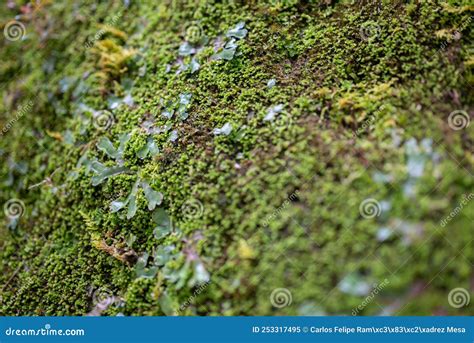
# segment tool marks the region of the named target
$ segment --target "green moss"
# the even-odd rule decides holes
[[[6,217],[0,234],[1,292],[0,315],[81,315],[92,311],[99,292],[119,298],[104,314],[147,315],[198,315],[350,314],[366,297],[341,290],[341,282],[348,275],[357,275],[372,288],[387,278],[388,284],[359,314],[390,313],[408,315],[441,313],[472,314],[472,305],[458,309],[448,306],[448,291],[459,286],[468,289],[472,278],[472,211],[474,202],[470,202],[444,227],[441,222],[473,190],[473,124],[459,131],[449,129],[448,115],[458,109],[472,116],[472,31],[465,24],[472,12],[464,2],[449,2],[452,8],[436,2],[387,3],[362,6],[348,1],[293,1],[249,2],[198,1],[124,5],[121,1],[97,5],[92,2],[51,4],[45,9],[20,18],[28,28],[24,41],[2,41],[0,124],[5,127],[19,111],[19,105],[32,101],[34,108],[24,112],[0,140],[1,203],[16,197],[24,203],[24,213],[16,226]],[[172,218],[170,233],[158,238],[153,233],[156,226],[143,190],[137,190],[137,213],[128,221],[124,212],[110,213],[110,202],[127,196],[138,178],[149,181],[152,189],[165,195],[161,206]],[[111,166],[119,163],[95,147],[101,137],[108,137],[116,146],[122,133],[132,134],[124,149],[123,163],[130,171],[111,177],[95,187],[91,183],[92,173],[85,158]],[[238,41],[233,59],[215,61],[214,57],[228,40],[224,34],[243,20],[249,33]],[[423,161],[423,173],[411,176],[406,142],[420,143],[429,138],[433,152],[415,156]],[[377,218],[363,218],[358,206],[369,197],[388,205]],[[276,288],[286,288],[292,295],[291,305],[279,308],[269,299]],[[141,272],[121,258],[123,249],[148,257]],[[178,51],[192,25],[192,56],[180,57]],[[180,116],[177,101],[184,92],[192,94],[185,121]],[[154,156],[138,156],[150,136],[160,151]],[[463,28],[459,39],[446,41],[437,31]],[[0,10],[1,22],[9,22],[20,9]],[[270,107],[284,105],[273,121],[264,121]],[[233,125],[230,135],[212,134],[226,123]],[[384,227],[393,230],[388,240],[376,239]],[[201,66],[193,73],[184,68],[194,58]],[[110,121],[104,127],[97,118],[105,113]],[[165,109],[177,112],[169,119],[161,115]],[[66,130],[73,135],[74,143],[66,141]],[[56,171],[49,181],[30,189]],[[98,36],[104,24],[113,25]],[[273,88],[266,87],[270,79],[276,80]]]

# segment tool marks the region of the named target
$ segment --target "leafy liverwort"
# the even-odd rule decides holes
[[[149,136],[145,145],[139,150],[137,154],[140,159],[144,159],[149,156],[153,157],[157,155],[159,151],[159,149],[156,144],[153,138],[154,137]]]
[[[192,45],[188,42],[184,42],[180,45],[178,53],[181,56],[188,56],[194,54],[196,51],[196,49],[192,47]]]
[[[270,79],[267,83],[267,88],[273,88],[276,84],[276,80],[274,79]]]
[[[232,60],[236,52],[237,48],[236,39],[232,39],[226,43],[222,51],[214,55],[213,54],[213,59],[218,60],[224,59],[225,60]]]
[[[154,230],[153,232],[156,239],[160,239],[168,235],[172,230],[172,226],[171,221],[168,215],[164,209],[159,208],[154,211],[154,212],[152,216],[153,220],[157,225]]]
[[[263,120],[266,121],[270,121],[274,120],[275,116],[283,110],[284,105],[283,104],[279,104],[269,108],[267,111],[267,113]]]
[[[162,193],[153,190],[150,186],[146,181],[141,181],[141,185],[144,191],[145,197],[147,200],[148,204],[148,208],[150,211],[154,210],[156,206],[161,204],[163,199],[163,197]]]
[[[235,27],[227,31],[226,35],[229,39],[224,46],[224,48],[218,53],[211,57],[215,60],[232,60],[236,53],[238,45],[237,44],[237,40],[243,39],[247,34],[248,30],[244,28],[246,22],[239,22]]]
[[[170,135],[169,140],[171,142],[175,142],[178,138],[178,134],[177,130],[173,130]]]
[[[164,105],[165,108],[162,112],[162,114],[165,118],[170,119],[172,118],[175,112],[179,115],[181,120],[187,119],[189,115],[187,111],[190,107],[192,95],[191,93],[186,92],[179,94],[179,98],[175,101],[167,101]]]
[[[119,137],[119,145],[116,149],[115,147],[107,137],[102,137],[97,144],[97,148],[105,153],[110,157],[116,160],[122,160],[126,144],[129,140],[132,134],[128,133],[124,133],[126,134],[121,134]]]
[[[91,170],[96,174],[92,178],[92,186],[96,186],[100,184],[108,178],[128,171],[128,168],[122,166],[110,167],[106,167],[102,164],[96,160],[92,162],[92,166]]]
[[[127,206],[127,219],[131,219],[135,216],[137,209],[137,194],[140,187],[143,189],[148,205],[148,209],[151,211],[155,209],[159,205],[162,203],[163,197],[162,193],[156,191],[152,189],[148,182],[141,180],[137,180],[133,186],[131,191],[127,197],[124,200],[118,199],[114,201],[110,204],[110,209],[112,213],[118,212],[119,211]]]
[[[183,120],[187,119],[188,115],[187,110],[189,107],[191,101],[192,95],[191,93],[183,93],[179,95],[179,104],[178,109],[177,111],[180,116],[181,119]]]
[[[137,277],[142,278],[147,278],[149,279],[154,278],[158,270],[158,266],[157,266],[153,264],[151,266],[147,267],[148,264],[149,254],[145,252],[142,256],[139,257],[137,262],[135,266],[135,272]]]
[[[97,160],[91,161],[87,160],[88,166],[93,172],[95,174],[92,178],[92,185],[94,186],[98,185],[104,181],[108,178],[128,171],[128,168],[123,166],[123,155],[125,148],[126,144],[130,138],[130,133],[126,133],[119,136],[119,144],[117,148],[113,145],[111,141],[106,137],[101,138],[97,144],[97,148],[102,151],[111,158],[116,160],[117,165],[110,167],[105,166]]]
[[[200,66],[200,65],[196,59],[194,57],[189,64],[190,74],[194,73],[199,70]]]
[[[345,276],[340,282],[338,286],[339,290],[344,293],[353,295],[358,296],[365,296],[370,292],[371,288],[371,284],[360,274],[355,272],[356,273],[351,273]]]

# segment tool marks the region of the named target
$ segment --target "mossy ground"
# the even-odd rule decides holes
[[[431,314],[474,314],[474,301],[460,309],[448,305],[448,293],[459,286],[473,294],[473,200],[445,226],[440,223],[474,190],[473,125],[454,131],[448,124],[449,114],[460,109],[472,120],[473,102],[472,8],[467,1],[440,1],[372,2],[275,0],[271,1],[153,1],[95,3],[91,1],[47,2],[40,9],[14,0],[0,9],[1,22],[5,25],[16,16],[26,26],[26,37],[17,41],[1,40],[1,124],[4,128],[30,100],[32,104],[0,139],[1,204],[15,198],[24,202],[24,212],[16,225],[5,216],[0,234],[1,292],[0,315],[82,315],[92,311],[98,292],[118,299],[101,314],[150,315],[308,315],[317,313],[351,315],[377,283],[387,285],[356,314],[426,315]],[[173,218],[173,232],[157,238],[143,189],[137,192],[137,213],[129,220],[122,211],[110,213],[110,202],[127,196],[138,177],[149,181],[152,188],[165,196],[161,207]],[[129,171],[112,177],[95,187],[91,183],[93,172],[77,161],[85,156],[111,167],[115,162],[95,146],[104,135],[117,145],[122,133],[131,133],[122,158]],[[168,247],[172,256],[155,271],[145,275],[119,258],[124,247],[140,256]],[[217,60],[213,57],[228,39],[224,34],[243,20],[247,34],[237,41],[237,50],[231,60]],[[168,105],[187,92],[192,95],[185,120],[161,115]],[[382,210],[378,217],[364,219],[358,207],[368,198],[376,199]],[[291,295],[291,304],[280,308],[271,298],[273,290],[284,287]],[[109,109],[114,121],[105,131],[94,120],[94,112]],[[154,157],[137,157],[151,135],[160,151]],[[187,39],[198,52],[179,57],[179,48]],[[274,120],[264,120],[270,107],[284,105]],[[228,123],[233,127],[229,135],[215,135],[212,131]],[[110,109],[109,104],[130,94],[133,100]],[[182,70],[193,58],[200,64],[199,71]],[[387,239],[376,239],[385,227],[392,233]],[[413,172],[412,157],[422,173]],[[31,189],[54,172],[51,180]]]

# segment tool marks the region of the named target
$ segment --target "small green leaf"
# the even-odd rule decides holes
[[[173,130],[170,134],[169,141],[174,142],[178,139],[178,134],[177,130]]]
[[[147,278],[151,279],[155,277],[155,276],[158,271],[158,267],[154,266],[147,268],[140,270],[139,275],[140,277]]]
[[[19,220],[19,218],[14,217],[16,218],[9,218],[7,226],[7,229],[14,231],[17,227]]]
[[[119,146],[117,150],[118,153],[120,158],[123,156],[123,153],[125,149],[126,144],[129,140],[131,137],[131,133],[124,133],[119,136],[119,142],[120,142]]]
[[[130,234],[126,240],[126,243],[128,247],[132,248],[133,245],[136,240],[137,237],[133,234]]]
[[[225,135],[225,136],[229,135],[232,130],[232,125],[228,122],[227,122],[220,128],[215,128],[213,131],[214,135]]]
[[[140,181],[138,178],[137,180],[132,187],[131,193],[130,193],[129,197],[134,196],[137,194],[139,188],[140,182]]]
[[[82,161],[81,165],[85,165],[87,168],[91,170],[95,173],[100,174],[98,173],[102,173],[108,168],[101,163],[97,160],[96,159],[91,161],[86,157],[85,160]]]
[[[191,74],[194,73],[199,70],[200,66],[200,65],[195,58],[193,58],[190,63],[189,66],[190,66],[190,70]]]
[[[174,114],[174,110],[172,109],[170,109],[166,108],[162,113],[163,116],[168,119],[172,118],[173,114]]]
[[[63,134],[64,139],[64,143],[67,145],[74,145],[75,141],[75,138],[73,134],[70,130],[66,130]]]
[[[220,53],[215,56],[219,59],[229,60],[232,60],[235,54],[236,50],[234,49],[228,49],[226,48]]]
[[[142,187],[144,191],[145,196],[148,202],[148,208],[150,211],[155,209],[156,206],[161,204],[163,199],[163,197],[162,193],[155,191],[151,188],[147,182],[142,182]]]
[[[210,277],[210,276],[206,269],[205,268],[203,263],[199,261],[196,261],[194,265],[194,278],[193,278],[196,283],[197,284],[201,284],[209,281]]]
[[[180,105],[184,105],[185,106],[189,104],[190,104],[191,98],[192,98],[192,94],[190,93],[182,93],[179,95],[180,99],[179,101]]]
[[[146,267],[149,256],[149,254],[145,252],[142,256],[139,257],[135,266],[135,269],[144,269]]]
[[[148,155],[155,156],[159,151],[159,150],[154,140],[150,135],[147,139],[147,142],[144,147],[143,147],[139,150],[137,154],[139,158],[143,159],[147,157]]]
[[[274,120],[275,116],[283,110],[284,105],[283,104],[279,104],[268,108],[267,113],[263,120],[266,121],[270,121]]]
[[[231,39],[226,43],[225,48],[226,49],[233,49],[234,51],[234,53],[237,48],[238,47],[237,42],[235,39]]]
[[[237,45],[235,39],[232,39],[228,42],[227,42],[223,50],[219,53],[215,54],[212,58],[216,60],[224,59],[227,60],[232,60],[235,54],[237,49]]]
[[[156,156],[159,152],[159,148],[158,147],[153,139],[154,138],[149,137],[150,141],[149,140],[148,146],[149,152],[152,157]]]
[[[248,31],[248,30],[243,28],[245,27],[245,22],[241,21],[233,28],[227,31],[226,36],[230,38],[234,38],[241,39],[245,37],[247,35]]]
[[[114,96],[110,96],[107,98],[108,108],[112,110],[118,108],[122,102],[120,98],[116,96],[112,95]]]
[[[182,111],[180,114],[180,118],[183,122],[185,120],[189,117],[189,113],[185,111]]]
[[[192,95],[191,93],[183,93],[179,95],[179,106],[177,112],[179,113],[181,120],[183,120],[187,119],[188,115],[187,110],[189,107]]]
[[[123,99],[123,103],[130,107],[133,107],[135,104],[132,96],[129,92]]]
[[[349,294],[356,296],[365,296],[370,292],[371,288],[371,284],[367,279],[357,272],[353,272],[348,274],[339,282],[338,287],[340,291],[344,293]]]
[[[174,244],[169,246],[165,246],[165,247],[160,246],[156,251],[154,258],[154,263],[158,266],[163,266],[168,262],[171,260],[172,256],[171,253],[175,248]]]
[[[181,289],[185,284],[189,276],[191,270],[190,269],[190,262],[186,261],[182,268],[180,270],[173,273],[173,277],[177,282],[175,286],[177,290]]]
[[[195,49],[187,42],[185,42],[181,44],[179,48],[178,53],[181,56],[187,56],[192,55],[195,51]]]
[[[145,159],[147,156],[149,152],[149,147],[148,149],[147,143],[145,146],[140,149],[137,153],[138,157],[141,159]]]
[[[140,185],[139,180],[137,180],[132,187],[130,194],[127,197],[124,201],[120,200],[116,200],[111,203],[110,208],[111,212],[114,213],[119,211],[124,208],[128,205],[127,213],[127,217],[128,219],[132,218],[135,214],[137,210],[136,197],[136,195],[138,191],[139,183]]]
[[[79,168],[85,165],[86,169],[87,174],[92,168],[92,164],[94,161],[89,159],[88,157],[88,153],[86,152],[80,157],[76,165],[76,168]],[[99,163],[100,164],[96,159],[95,162]]]
[[[135,265],[135,273],[137,277],[142,278],[154,278],[158,270],[157,266],[146,267],[148,263],[149,254],[145,252],[142,256],[139,257],[136,264]]]
[[[273,88],[276,84],[276,80],[274,79],[270,79],[267,83],[267,88]]]
[[[153,212],[152,217],[153,221],[157,224],[153,232],[156,239],[160,239],[164,237],[170,233],[172,229],[172,224],[170,219],[168,215],[164,209],[160,208],[158,208]]]

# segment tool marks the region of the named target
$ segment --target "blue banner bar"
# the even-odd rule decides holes
[[[19,342],[125,342],[129,343],[154,342],[220,342],[375,342],[379,343],[396,342],[463,342],[470,343],[474,342],[474,317],[0,317],[0,343]]]

